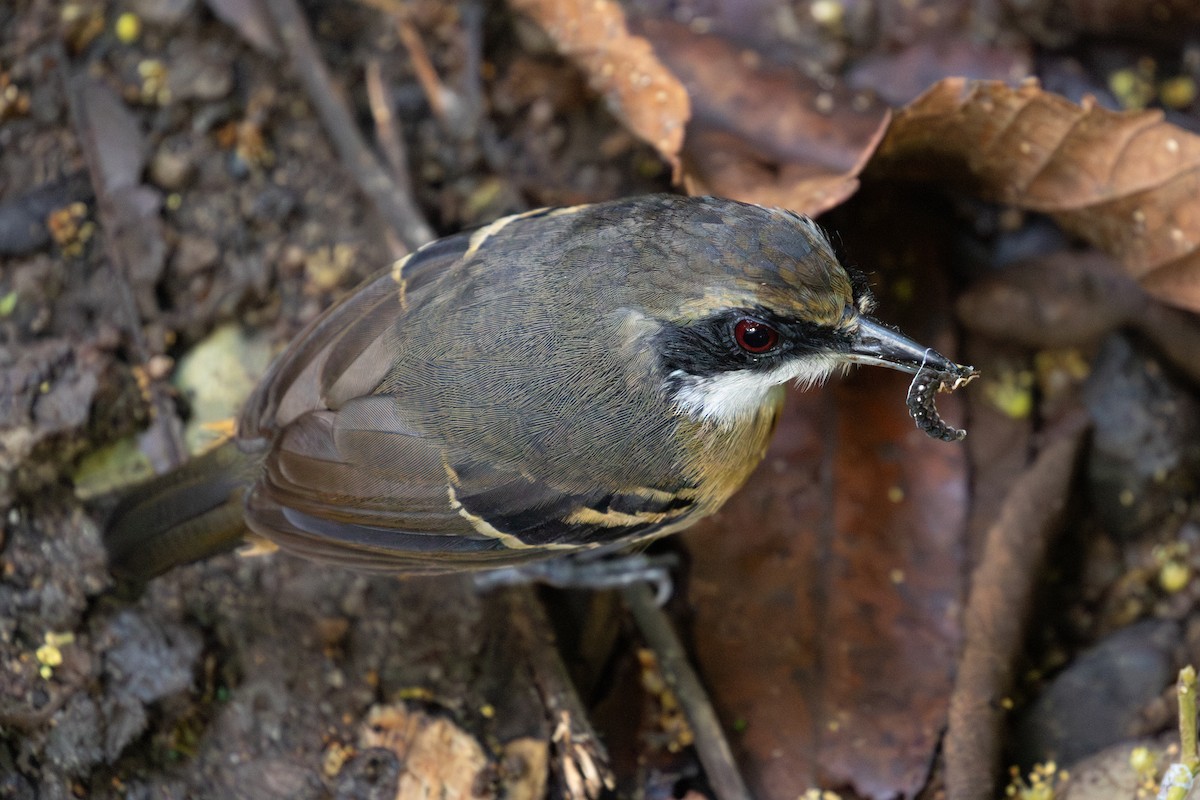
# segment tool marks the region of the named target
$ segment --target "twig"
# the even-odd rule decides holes
[[[415,74],[430,105],[431,111],[444,128],[449,128],[446,103],[446,91],[438,75],[426,48],[412,23],[402,15],[396,15],[395,20],[400,39],[407,52]]]
[[[460,16],[462,21],[464,44],[464,60],[462,74],[461,96],[464,107],[464,119],[471,121],[471,131],[482,128],[479,123],[483,120],[484,93],[483,84],[483,32],[485,11],[480,0],[460,0]]]
[[[452,130],[453,126],[446,101],[452,95],[445,87],[438,75],[428,51],[417,30],[411,21],[405,4],[394,0],[359,0],[364,4],[390,16],[395,24],[400,40],[407,53],[416,78],[429,104],[432,113],[444,130]],[[472,65],[468,63],[467,68],[470,69]]]
[[[405,194],[411,194],[411,185],[409,180],[406,149],[402,135],[395,121],[394,104],[382,77],[382,70],[378,58],[373,58],[366,64],[365,77],[366,92],[376,130],[376,141],[388,165],[392,179]],[[397,257],[404,255],[408,248],[398,240],[396,232],[389,227],[386,232],[389,250]]]
[[[480,0],[460,0],[459,6],[463,29],[464,56],[462,74],[461,98],[464,107],[463,120],[470,123],[470,129],[477,139],[485,165],[497,174],[508,174],[511,159],[505,152],[493,121],[484,111],[484,68],[483,45],[485,10]]]
[[[1156,800],[1186,800],[1191,795],[1200,764],[1200,754],[1197,750],[1197,676],[1194,668],[1190,665],[1180,670],[1177,682],[1177,699],[1179,711],[1180,751],[1180,761],[1169,765],[1162,779]]]
[[[1180,760],[1169,766],[1163,774],[1163,782],[1159,783],[1157,800],[1188,800],[1195,785],[1196,770],[1200,769],[1200,752],[1196,751],[1196,669],[1190,665],[1181,669],[1175,687],[1180,707]]]
[[[510,622],[522,641],[534,680],[554,729],[553,742],[558,754],[557,763],[571,800],[581,800],[598,797],[603,788],[611,789],[615,784],[606,750],[591,728],[586,711],[558,651],[550,622],[531,584],[522,584],[506,588],[503,593],[510,609]]]
[[[433,230],[423,218],[410,194],[402,190],[388,175],[356,129],[351,115],[337,94],[328,70],[318,53],[306,21],[295,0],[266,0],[267,7],[278,28],[292,67],[314,106],[342,160],[347,166],[362,192],[371,200],[380,214],[401,241],[411,250],[433,239]]]
[[[751,796],[739,772],[715,711],[698,677],[692,668],[685,651],[669,619],[656,602],[647,584],[636,584],[622,589],[622,595],[647,643],[655,653],[664,679],[676,694],[693,730],[697,754],[718,800],[748,800]]]
[[[1180,671],[1177,684],[1178,703],[1179,707],[1181,746],[1181,762],[1194,776],[1200,768],[1200,753],[1197,746],[1197,675],[1194,667],[1189,665]]]
[[[408,179],[406,150],[402,136],[395,121],[394,106],[383,80],[380,62],[377,58],[373,58],[366,64],[365,77],[366,92],[376,131],[378,144],[391,170],[393,179],[407,191],[412,188],[406,185]]]

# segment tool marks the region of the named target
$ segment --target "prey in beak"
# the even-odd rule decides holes
[[[891,329],[868,317],[862,316],[858,321],[849,352],[843,355],[844,362],[887,367],[914,375],[905,401],[911,415],[919,428],[932,438],[948,441],[959,441],[965,437],[967,431],[948,425],[936,410],[935,397],[939,391],[953,391],[967,384],[980,374],[976,368],[957,364],[931,348],[925,348],[897,331]]]

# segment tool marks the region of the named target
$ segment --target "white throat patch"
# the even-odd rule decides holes
[[[702,377],[680,374],[674,376],[682,379],[673,399],[675,406],[688,415],[726,425],[731,425],[754,414],[767,402],[772,389],[793,380],[799,387],[806,388],[823,381],[838,367],[846,363],[833,354],[817,354],[794,359],[770,371],[739,370]]]

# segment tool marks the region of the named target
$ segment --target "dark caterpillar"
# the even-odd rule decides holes
[[[979,374],[974,367],[958,365],[952,370],[938,370],[923,364],[914,377],[909,389],[906,401],[909,411],[917,426],[929,436],[946,442],[959,441],[965,438],[966,431],[949,425],[942,419],[936,408],[935,398],[938,391],[954,391],[967,383]]]

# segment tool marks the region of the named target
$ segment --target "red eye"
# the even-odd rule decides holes
[[[770,350],[777,344],[779,337],[778,333],[775,329],[763,322],[750,318],[743,318],[736,323],[734,331],[735,340],[742,349],[753,354],[763,354]]]

